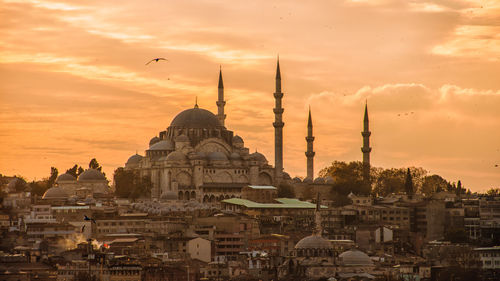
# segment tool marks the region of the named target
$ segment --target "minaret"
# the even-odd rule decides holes
[[[274,94],[275,102],[275,108],[273,109],[275,116],[275,121],[273,125],[275,129],[275,181],[277,186],[281,182],[283,170],[283,130],[284,124],[282,120],[282,115],[284,111],[282,107],[282,100],[283,94],[281,91],[281,79],[279,61],[279,56],[277,61],[276,78],[276,90]]]
[[[315,214],[315,228],[314,235],[320,236],[321,238],[322,234],[322,222],[321,215],[320,210],[321,212],[321,205],[320,194],[318,191],[317,196],[317,198]]]
[[[310,106],[309,108],[309,112],[307,129],[308,133],[307,137],[305,139],[307,143],[307,150],[305,154],[307,158],[307,178],[314,179],[314,159],[315,153],[313,150],[313,143],[315,138],[313,135],[313,129]]]
[[[363,146],[361,150],[363,154],[363,177],[366,182],[370,182],[370,153],[372,149],[370,146],[369,138],[371,134],[369,130],[369,121],[368,114],[367,103],[365,104],[364,123],[364,129],[362,133],[361,133],[363,137]]]
[[[222,75],[221,68],[219,73],[218,92],[218,100],[216,103],[218,110],[217,118],[218,118],[222,126],[225,126],[225,120],[226,116],[224,113],[224,107],[226,103],[224,100],[224,91]]]

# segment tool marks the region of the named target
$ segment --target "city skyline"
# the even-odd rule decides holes
[[[244,138],[252,153],[257,149],[274,165],[273,129],[274,79],[276,56],[280,55],[284,110],[284,169],[292,176],[306,176],[306,144],[308,109],[311,105],[314,128],[315,173],[334,161],[363,161],[361,154],[364,105],[368,101],[371,136],[371,164],[376,167],[421,167],[452,182],[460,181],[473,191],[484,191],[500,184],[500,112],[500,81],[494,79],[499,73],[500,45],[498,21],[494,18],[500,11],[500,4],[495,1],[428,1],[424,3],[396,1],[347,1],[315,3],[257,2],[252,4],[216,2],[177,3],[93,1],[70,4],[52,1],[2,1],[4,23],[0,28],[0,107],[0,141],[2,157],[0,172],[6,175],[21,175],[31,179],[49,176],[51,166],[56,166],[61,174],[76,163],[85,166],[93,158],[97,158],[111,181],[113,169],[123,165],[135,151],[144,154],[150,138],[165,130],[178,112],[194,106],[196,96],[200,107],[216,113],[217,83],[221,64],[226,101],[226,127]],[[155,57],[164,57],[169,60],[145,64]]]

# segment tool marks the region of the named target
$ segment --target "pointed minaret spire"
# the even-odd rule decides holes
[[[313,127],[312,123],[311,110],[309,106],[309,112],[307,129],[308,133],[306,138],[305,139],[307,143],[307,149],[305,153],[307,160],[307,178],[314,179],[314,159],[315,153],[313,150],[313,143],[315,138],[313,135]]]
[[[195,98],[195,103],[194,108],[199,108],[197,101],[197,95]]]
[[[218,108],[218,112],[217,116],[222,126],[225,126],[225,120],[226,116],[224,113],[224,107],[226,103],[224,100],[224,89],[222,76],[221,65],[220,68],[219,76],[218,89],[218,100],[216,104]]]
[[[369,130],[369,120],[368,115],[367,102],[365,103],[364,124],[364,129],[362,133],[361,133],[363,137],[363,146],[361,150],[363,154],[363,173],[364,181],[368,183],[370,182],[370,153],[372,149],[370,146],[370,142],[369,140],[371,133]]]
[[[275,121],[273,125],[275,129],[275,185],[278,186],[282,179],[283,171],[283,130],[284,124],[282,120],[282,116],[284,111],[282,104],[283,93],[281,91],[281,79],[279,61],[279,56],[277,61],[276,78],[276,89],[274,94],[275,102],[275,107],[273,111],[275,115]]]

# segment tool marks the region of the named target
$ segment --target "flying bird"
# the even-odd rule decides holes
[[[161,60],[169,61],[167,59],[163,58],[155,58],[151,60],[144,65],[147,65],[154,61],[157,62]]]
[[[84,215],[84,220],[86,221],[90,221],[94,223],[96,223],[96,221],[92,218],[90,218],[86,215]]]

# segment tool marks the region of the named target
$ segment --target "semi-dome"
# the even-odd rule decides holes
[[[250,154],[251,159],[255,161],[262,162],[267,162],[267,161],[266,157],[262,154],[258,152],[253,152],[255,153]]]
[[[99,171],[95,169],[90,168],[86,170],[78,177],[78,181],[106,181],[106,177]]]
[[[181,135],[180,135],[175,138],[175,142],[189,142],[189,138],[185,135],[183,134]]]
[[[208,154],[208,159],[212,161],[227,161],[228,159],[225,153],[219,151],[215,151]]]
[[[369,256],[363,252],[359,250],[355,249],[352,249],[347,251],[340,254],[339,257],[343,265],[350,266],[368,266],[373,265],[373,263]]]
[[[297,183],[301,183],[303,181],[298,177],[294,177],[293,180],[293,182]]]
[[[325,183],[325,179],[321,177],[317,177],[319,178],[314,179],[314,183],[317,184],[323,184]]]
[[[287,180],[291,180],[292,179],[290,175],[286,172],[283,172],[283,179]]]
[[[196,107],[189,109],[185,110],[178,114],[172,121],[170,125],[172,127],[186,128],[190,129],[201,128],[208,129],[222,127],[217,117],[211,112],[207,110]]]
[[[56,180],[56,183],[66,181],[76,181],[76,178],[73,176],[67,173],[65,173],[60,175],[59,175]]]
[[[318,235],[311,235],[302,239],[295,245],[295,249],[333,249],[333,247],[331,243],[327,240]]]
[[[149,150],[155,150],[153,151],[164,150],[175,150],[173,142],[171,140],[165,139],[167,140],[162,140],[150,146]]]
[[[135,154],[130,157],[129,158],[126,163],[126,165],[130,165],[139,164],[139,163],[143,158],[144,157],[140,155],[136,153],[137,154]]]
[[[159,137],[156,136],[154,137],[150,140],[149,145],[150,147],[155,144],[159,142],[160,141],[161,141]]]
[[[186,161],[187,159],[187,158],[182,152],[178,151],[174,151],[170,153],[169,153],[166,158],[166,161]]]
[[[191,160],[205,160],[206,156],[207,155],[203,152],[191,152],[190,154],[189,152],[188,158]]]
[[[240,136],[236,135],[233,137],[233,143],[244,143],[242,138]]]
[[[233,152],[232,154],[231,152],[230,159],[233,160],[239,160],[241,159],[241,155],[237,152]]]
[[[42,199],[64,199],[68,198],[68,195],[62,188],[58,187],[51,187],[43,194]]]
[[[310,177],[306,177],[303,181],[303,183],[313,183],[313,181]]]

